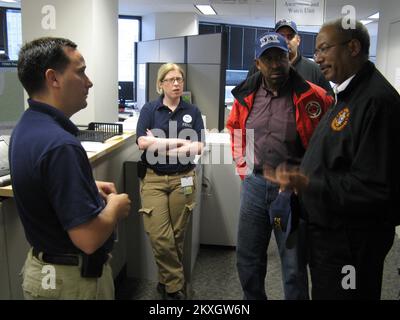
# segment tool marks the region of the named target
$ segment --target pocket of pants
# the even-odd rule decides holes
[[[193,202],[189,204],[186,204],[184,210],[184,214],[188,214],[187,215],[193,212],[194,209],[196,205],[196,202]]]
[[[145,179],[140,179],[140,182],[139,189],[140,187],[139,191],[141,195],[142,194],[145,183]]]
[[[28,271],[25,270],[23,280],[22,286],[23,290],[34,298],[55,299],[59,299],[62,291],[63,283],[61,279],[56,278],[52,279],[50,274],[44,273],[35,272],[32,274]]]
[[[139,214],[143,214],[150,215],[154,209],[154,207],[148,208],[142,208],[144,207],[141,208],[138,210]]]

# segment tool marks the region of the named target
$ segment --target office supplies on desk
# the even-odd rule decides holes
[[[123,131],[123,127],[122,124],[116,123],[112,123],[90,122],[87,130],[79,130],[77,136],[78,140],[82,141],[86,141],[101,142],[103,143],[110,138],[117,135],[122,135]]]

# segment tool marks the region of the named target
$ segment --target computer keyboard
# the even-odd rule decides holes
[[[103,143],[110,138],[114,136],[118,135],[118,133],[112,132],[107,132],[91,130],[79,130],[77,137],[79,141],[84,141],[101,142]]]

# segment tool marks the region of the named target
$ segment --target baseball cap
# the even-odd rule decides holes
[[[282,19],[277,22],[275,26],[275,32],[276,32],[282,27],[286,26],[292,29],[296,34],[298,33],[297,26],[295,22],[291,20]]]
[[[269,212],[270,222],[272,227],[281,231],[284,235],[284,239],[286,247],[290,249],[295,245],[296,240],[294,231],[296,230],[298,225],[300,213],[300,206],[299,201],[297,196],[294,192],[289,190],[286,190],[279,193],[274,201],[270,205]]]
[[[288,52],[288,49],[286,41],[284,37],[277,33],[273,32],[267,32],[260,36],[256,43],[256,57],[258,58],[267,50],[271,48],[279,48],[285,51],[286,52]]]

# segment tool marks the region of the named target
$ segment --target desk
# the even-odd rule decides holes
[[[133,132],[131,133],[124,133],[123,135],[115,136],[107,140],[99,150],[95,152],[87,152],[88,157],[90,162],[93,166],[99,159],[103,158],[109,154],[110,154],[115,150],[125,144],[126,145],[129,139],[130,145],[134,148],[136,147],[135,140],[132,138],[136,136]],[[12,186],[10,185],[8,186],[0,187],[0,197],[13,197]],[[121,181],[120,188],[123,184]],[[97,179],[102,179],[98,178],[94,177]],[[113,179],[110,181],[114,181]]]
[[[0,195],[3,199],[0,204],[0,299],[23,299],[21,287],[21,280],[19,274],[24,263],[29,246],[26,240],[23,228],[19,218],[12,192],[11,186],[0,187]],[[121,136],[114,137],[104,142],[104,147],[95,152],[88,152],[88,156],[93,168],[94,179],[114,182],[118,191],[124,191],[123,163],[128,160],[134,161],[139,159],[140,153],[135,142],[135,133],[128,133]],[[114,258],[111,261],[114,277],[116,277],[126,262],[126,227],[123,222],[118,225],[117,234],[119,239],[115,244],[112,254]]]

